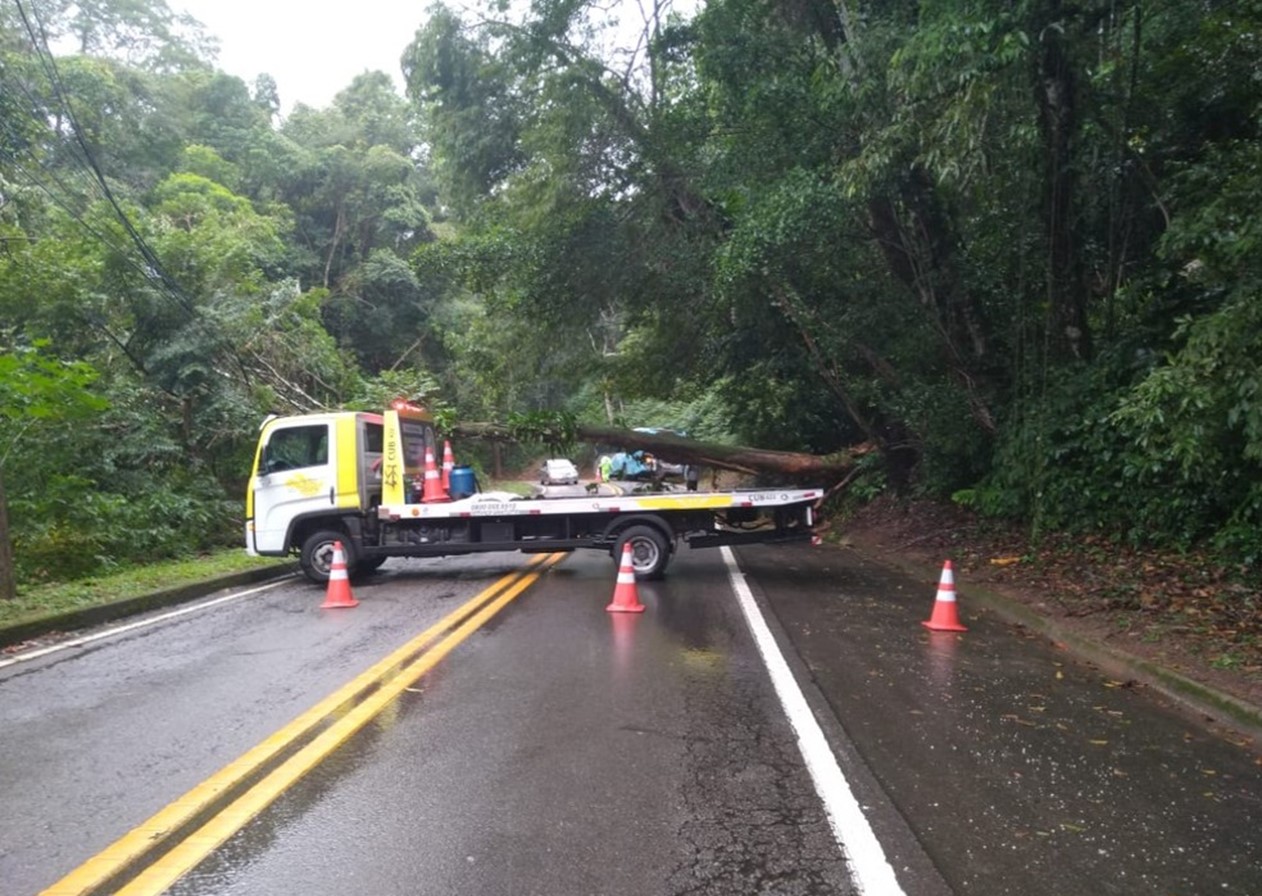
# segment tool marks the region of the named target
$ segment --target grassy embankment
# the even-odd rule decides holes
[[[241,548],[226,548],[221,551],[188,559],[158,562],[75,581],[20,586],[15,601],[0,601],[0,626],[8,626],[62,613],[100,606],[250,570],[285,563],[280,558],[251,558]],[[518,480],[491,482],[487,490],[504,490],[527,496],[533,491],[530,483]]]
[[[52,615],[99,606],[249,570],[278,564],[277,558],[252,558],[239,548],[227,548],[221,551],[188,559],[157,562],[140,567],[132,567],[107,574],[69,582],[57,582],[21,587],[15,600],[0,602],[0,626],[12,625]]]

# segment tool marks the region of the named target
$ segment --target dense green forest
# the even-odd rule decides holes
[[[0,568],[11,587],[238,541],[242,494],[255,432],[267,412],[372,406],[403,392],[458,420],[562,419],[676,427],[710,440],[819,453],[872,444],[847,492],[856,501],[887,492],[944,498],[1025,523],[1033,533],[1084,530],[1169,549],[1201,545],[1246,563],[1262,549],[1262,121],[1262,0],[712,0],[680,17],[664,2],[650,10],[638,44],[603,27],[600,5],[540,0],[512,22],[493,4],[476,16],[438,5],[419,11],[415,35],[383,36],[380,71],[357,76],[326,109],[298,106],[285,116],[272,78],[250,84],[216,69],[214,37],[158,0],[0,0]],[[400,97],[385,71],[401,72],[408,87]]]

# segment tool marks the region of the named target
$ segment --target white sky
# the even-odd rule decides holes
[[[403,88],[399,59],[425,20],[429,0],[352,0],[345,8],[321,3],[298,4],[290,0],[167,0],[171,9],[192,14],[220,43],[218,68],[241,78],[251,87],[258,74],[268,73],[276,80],[283,114],[288,114],[297,102],[322,109],[361,72],[379,70],[392,77],[401,96]],[[626,32],[619,31],[612,41],[625,47],[634,46],[643,26],[645,14],[656,0],[610,0],[594,7],[625,21]],[[686,15],[700,7],[702,0],[669,0],[671,8]],[[449,1],[448,6],[458,11],[470,4]]]
[[[192,14],[220,43],[218,68],[242,78],[249,87],[260,73],[268,73],[276,80],[283,112],[288,113],[298,101],[319,109],[329,106],[335,94],[349,85],[353,77],[365,71],[380,70],[391,76],[402,94],[399,59],[425,17],[426,0],[355,0],[345,6],[315,3],[296,4],[286,0],[167,0],[171,9]]]

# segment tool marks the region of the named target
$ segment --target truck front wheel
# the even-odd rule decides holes
[[[637,578],[649,580],[662,578],[670,557],[670,543],[661,531],[651,526],[642,525],[629,527],[619,535],[614,551],[614,561],[621,564],[624,546],[630,544],[632,565]]]
[[[303,572],[312,581],[318,584],[327,584],[333,560],[334,542],[341,542],[348,570],[355,569],[356,561],[353,549],[345,533],[331,530],[320,530],[308,537],[303,544],[299,560]]]

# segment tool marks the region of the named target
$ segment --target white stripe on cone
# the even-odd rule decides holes
[[[329,578],[331,580],[342,580],[348,578],[344,551],[340,548],[340,542],[337,542],[334,549]]]

